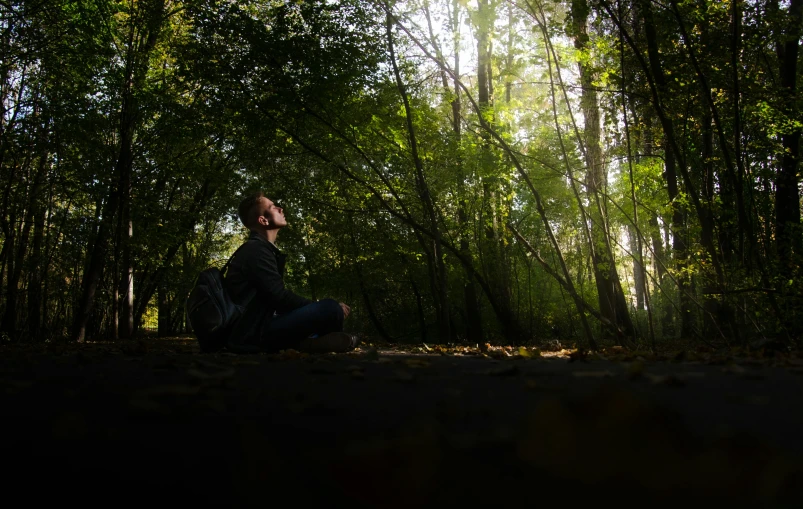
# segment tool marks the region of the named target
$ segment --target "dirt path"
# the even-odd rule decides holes
[[[293,353],[274,356],[199,355],[190,341],[154,341],[125,347],[98,345],[0,348],[0,406],[3,410],[3,456],[8,484],[31,500],[62,500],[138,502],[264,504],[268,502],[346,504],[350,507],[427,507],[532,504],[548,501],[636,503],[648,507],[686,507],[689,501],[745,507],[803,507],[803,367],[796,356],[771,359],[712,357],[675,362],[620,356],[567,359],[565,355],[529,358],[497,352],[497,358],[367,349],[349,354],[304,357]]]

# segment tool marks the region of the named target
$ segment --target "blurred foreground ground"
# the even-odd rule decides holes
[[[0,403],[4,483],[15,501],[41,502],[267,505],[287,506],[308,503],[338,507],[571,506],[581,503],[647,507],[694,507],[719,503],[735,507],[803,507],[803,359],[790,353],[684,352],[660,357],[616,350],[588,356],[579,353],[493,348],[489,351],[420,347],[413,350],[363,348],[351,354],[307,356],[292,351],[277,355],[199,354],[193,340],[145,340],[129,344],[9,345],[0,346]]]

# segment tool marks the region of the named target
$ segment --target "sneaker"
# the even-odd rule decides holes
[[[352,350],[357,346],[358,341],[356,336],[343,332],[334,332],[318,337],[310,337],[303,340],[299,345],[299,349],[304,352],[311,353],[326,353],[331,352],[340,353]]]

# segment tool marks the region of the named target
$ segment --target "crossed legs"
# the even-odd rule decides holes
[[[321,337],[334,332],[342,332],[344,317],[343,311],[339,303],[332,299],[324,299],[284,314],[274,316],[263,325],[261,332],[261,347],[267,351],[277,351],[290,348],[298,349],[308,344],[307,339],[314,335]]]

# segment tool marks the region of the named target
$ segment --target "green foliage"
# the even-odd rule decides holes
[[[240,193],[261,188],[284,207],[290,224],[279,239],[291,258],[288,286],[313,298],[333,297],[353,304],[352,329],[405,341],[463,341],[480,325],[486,338],[502,341],[583,340],[580,312],[593,321],[599,298],[593,260],[618,276],[641,343],[684,334],[708,341],[745,341],[766,335],[795,336],[801,328],[798,257],[782,261],[777,248],[777,186],[791,139],[801,132],[798,91],[782,84],[785,46],[795,39],[788,5],[721,2],[652,3],[591,1],[510,3],[420,0],[390,5],[395,62],[391,61],[386,11],[371,2],[290,2],[275,0],[172,2],[72,2],[49,0],[37,3],[14,1],[2,5],[0,49],[0,159],[2,330],[12,338],[53,339],[64,336],[77,311],[91,258],[104,223],[111,227],[89,328],[90,337],[111,336],[125,254],[131,249],[137,314],[160,313],[169,332],[183,331],[182,301],[198,270],[225,259],[245,233],[233,215]],[[578,69],[589,72],[600,118],[602,160],[599,209],[588,183],[586,127]],[[131,193],[104,218],[106,205],[121,195],[124,126],[131,124]],[[485,74],[490,94],[487,107],[477,112],[479,38],[491,48]],[[584,310],[550,271],[570,280],[579,299],[593,306]],[[129,210],[134,232],[128,245],[122,211]],[[647,267],[643,284],[635,280],[638,259]],[[610,244],[613,260],[593,257]],[[542,261],[513,235],[510,222]],[[602,338],[611,331],[595,323],[593,333]],[[733,13],[741,21],[734,39]]]

